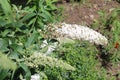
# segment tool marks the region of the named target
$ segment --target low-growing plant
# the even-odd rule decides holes
[[[99,13],[101,17],[98,21],[97,19],[93,25],[92,25],[94,28],[95,29],[102,33],[103,34],[107,37],[109,41],[108,40],[108,44],[101,52],[101,54],[103,54],[107,55],[106,59],[110,61],[107,63],[111,62],[115,63],[119,61],[120,57],[119,59],[120,55],[119,56],[120,51],[119,53],[120,36],[119,38],[120,34],[119,28],[120,24],[119,20],[120,20],[119,18],[120,16],[119,17],[120,11],[119,9],[116,9],[112,11],[111,15],[105,15],[107,14],[103,11],[100,11]]]
[[[118,57],[120,57],[119,52],[120,54],[119,50],[119,46],[120,42],[119,43],[120,39],[120,36],[119,38],[120,34],[120,30],[119,32],[120,28],[119,25],[120,27],[120,21],[119,23],[120,18],[119,20],[120,15],[119,17],[120,13],[120,10],[119,9],[115,9],[112,13],[111,17],[108,19],[107,24],[107,28],[110,28],[110,32],[112,32],[108,35],[111,35],[110,41],[112,42],[111,46],[113,47],[109,50],[112,51],[110,50],[114,50],[115,51],[111,53],[110,51],[111,54],[112,54],[112,58],[111,58],[115,63],[117,61],[118,62],[120,58]]]
[[[65,61],[77,69],[75,71],[71,71],[59,70],[55,68],[51,70],[52,69],[46,68],[45,67],[45,71],[44,71],[46,75],[47,75],[49,80],[55,79],[58,80],[92,80],[90,79],[97,80],[105,80],[108,78],[104,75],[106,75],[106,71],[103,69],[96,66],[100,64],[99,63],[96,59],[96,54],[98,54],[98,52],[95,46],[86,42],[83,41],[83,42],[70,43],[63,44],[55,51],[54,52],[51,56],[52,56],[56,57]],[[112,78],[110,79],[112,80]]]

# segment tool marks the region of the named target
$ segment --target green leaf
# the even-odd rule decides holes
[[[8,51],[8,47],[7,49],[8,45],[8,41],[5,39],[0,39],[0,51],[3,52]]]
[[[7,57],[7,55],[4,55],[4,54],[0,52],[0,68],[5,69],[11,69],[15,70],[17,66],[12,60]]]
[[[27,3],[28,4],[33,0],[28,0]]]
[[[42,17],[43,17],[43,21],[46,22],[48,21],[49,22],[53,21],[52,16],[48,11],[42,11],[44,12],[39,15]]]
[[[98,14],[103,17],[105,14],[105,12],[103,11],[98,11]]]
[[[11,52],[11,54],[9,56],[10,58],[15,60],[19,59],[19,54],[18,53],[14,51],[15,52]]]
[[[57,8],[57,7],[53,5],[49,5],[50,9],[48,7],[47,10],[56,10]]]
[[[38,36],[38,34],[37,33],[33,33],[28,39],[26,43],[25,44],[26,49],[27,48],[31,46],[29,45],[31,45],[37,40]]]
[[[1,19],[0,20],[0,27],[2,27],[6,25],[7,23],[5,20]],[[3,18],[3,17],[2,16],[2,18]]]
[[[0,69],[0,80],[4,80],[6,76],[7,78],[8,75],[8,70],[2,69]]]
[[[5,14],[8,18],[8,19],[10,22],[14,22],[14,20],[12,12],[10,2],[9,4],[8,0],[0,0],[0,3],[3,10]],[[13,25],[14,25],[14,24],[13,23]]]
[[[9,0],[0,0],[0,4],[1,4],[4,11],[4,13],[8,15],[10,12],[11,14],[11,7],[8,1]]]
[[[75,40],[74,40],[67,38],[57,38],[57,40],[61,43],[59,44],[71,43],[71,44],[75,43]]]
[[[36,15],[35,13],[28,13],[28,14],[24,16],[21,20],[23,22],[28,20]]]
[[[9,29],[4,30],[1,34],[2,34],[2,37],[6,37],[9,32],[10,34],[11,30]]]
[[[18,21],[16,22],[14,22],[14,24],[16,27],[16,29],[18,29],[25,24],[21,23],[23,22]]]
[[[38,22],[40,29],[44,30],[42,29],[44,29],[44,24],[41,20],[41,18],[38,18],[39,22]]]
[[[43,53],[47,52],[48,48],[48,46],[47,46],[41,49],[42,54]]]
[[[28,26],[29,26],[35,23],[36,19],[37,18],[34,18],[29,21]]]
[[[25,76],[26,80],[30,80],[31,76],[31,73],[28,67],[23,63],[19,63],[19,65],[25,72]]]

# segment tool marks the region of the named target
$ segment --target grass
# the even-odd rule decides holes
[[[119,19],[120,10],[119,9],[115,9],[115,11],[114,9],[110,16],[107,16],[106,13],[102,12],[99,13],[101,13],[100,16],[101,16],[100,20],[98,20],[94,23],[93,23],[92,27],[93,25],[94,29],[99,31],[107,37],[109,41],[107,42],[109,42],[107,46],[106,45],[105,49],[106,53],[105,51],[104,53],[109,55],[108,59],[110,56],[110,60],[111,62],[115,61],[113,62],[119,61],[119,45],[120,41],[119,43],[120,39],[120,36],[119,38],[120,32],[119,30],[120,26],[119,28],[120,24]]]

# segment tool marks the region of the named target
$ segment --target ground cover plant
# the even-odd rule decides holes
[[[92,27],[93,25],[94,28],[99,25],[101,28],[98,28],[102,30],[100,32],[107,36],[109,40],[109,43],[106,49],[107,51],[108,52],[104,52],[102,53],[108,54],[112,57],[110,57],[111,59],[109,60],[116,61],[114,62],[119,61],[119,45],[118,47],[120,39],[119,36],[120,35],[119,28],[120,23],[119,20],[119,16],[120,12],[119,9],[115,9],[115,11],[114,9],[109,17],[108,17],[105,12],[103,11],[99,13],[98,11],[98,14],[100,14],[102,18],[101,17],[100,21],[95,21],[97,22],[93,23]],[[114,52],[112,52],[113,49]]]
[[[99,65],[97,60],[95,59],[98,52],[98,51],[95,46],[91,44],[90,46],[88,42],[81,41],[83,42],[79,42],[75,41],[77,42],[73,44],[70,43],[64,44],[54,52],[58,54],[56,55],[54,55],[54,56],[66,61],[74,67],[76,68],[76,70],[72,72],[71,71],[61,72],[61,73],[65,75],[61,75],[61,79],[66,80],[84,80],[82,79],[89,80],[91,79],[96,80],[105,80],[106,78],[105,74],[107,73],[105,71],[101,69],[102,71],[100,72],[98,71],[96,66]],[[52,78],[48,79],[50,80],[54,79]],[[60,80],[58,77],[56,80]]]
[[[65,43],[58,43],[60,42],[54,39],[49,39],[48,34],[43,35],[42,32],[44,33],[44,26],[50,23],[55,23],[61,19],[60,16],[64,13],[61,13],[61,8],[55,6],[57,0],[29,0],[24,3],[11,0],[0,0],[0,79],[3,80],[32,80],[32,75],[36,74],[40,76],[39,80],[95,80],[120,80],[119,75],[120,77],[119,70],[119,66],[118,66],[120,59],[120,46],[119,48],[120,40],[120,27],[119,29],[120,23],[120,9],[118,8],[112,9],[111,14],[108,15],[104,10],[101,10],[97,12],[100,17],[99,19],[95,19],[93,23],[89,26],[93,29],[97,31],[106,36],[108,40],[108,44],[106,46],[98,45],[93,44],[83,40],[79,41],[76,40]],[[44,54],[48,52],[47,51],[48,47],[54,44],[55,43],[57,43],[57,47],[54,51],[49,54]],[[47,47],[46,45],[44,48],[40,48],[43,43],[45,39],[46,41]],[[79,3],[85,0],[74,0]],[[73,0],[67,0],[69,1],[67,2],[72,1],[72,4],[75,4]],[[114,68],[118,70],[118,72],[114,72]],[[89,0],[86,0],[85,4]],[[115,0],[118,1],[119,3],[119,0]],[[90,4],[89,7],[91,7]],[[110,69],[112,68],[113,70]]]

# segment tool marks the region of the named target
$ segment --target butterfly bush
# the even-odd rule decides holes
[[[108,42],[107,38],[101,34],[94,30],[89,28],[89,27],[79,25],[75,24],[68,24],[64,23],[61,23],[57,24],[52,24],[52,29],[51,29],[53,33],[52,36],[53,34],[56,38],[56,35],[58,39],[58,37],[62,39],[63,37],[72,39],[75,40],[73,39],[80,40],[86,40],[90,42],[94,43],[98,45],[106,45]]]

